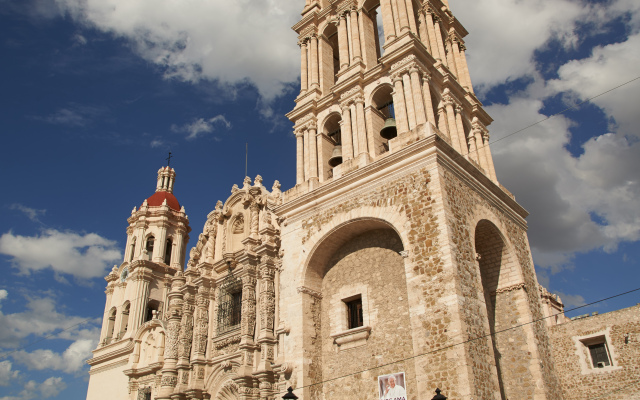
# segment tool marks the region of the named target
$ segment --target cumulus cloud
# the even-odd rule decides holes
[[[12,364],[10,360],[0,361],[0,387],[5,386],[9,386],[13,380],[17,378],[20,372],[12,369]]]
[[[586,304],[585,300],[582,296],[578,295],[574,295],[566,294],[560,292],[555,293],[560,297],[566,309],[582,306]]]
[[[97,346],[97,340],[83,339],[74,341],[63,353],[58,353],[48,349],[40,349],[30,352],[22,350],[16,352],[12,354],[12,358],[18,363],[25,365],[30,370],[42,370],[47,369],[56,370],[68,373],[76,373],[82,370],[85,365],[85,360],[91,357],[92,351]]]
[[[218,82],[224,85],[254,85],[264,98],[271,99],[282,92],[285,83],[296,80],[299,73],[299,57],[295,33],[289,28],[298,21],[304,3],[296,0],[250,0],[234,1],[212,0],[192,0],[187,8],[183,3],[166,0],[140,0],[133,2],[126,0],[55,0],[62,11],[86,25],[128,40],[135,52],[145,59],[163,68],[166,77],[195,82],[204,79]]]
[[[7,290],[1,289],[0,290],[0,301],[7,298],[8,296],[8,294]]]
[[[60,312],[55,300],[51,298],[33,298],[27,297],[26,309],[20,312],[5,314],[0,309],[0,347],[5,349],[18,347],[24,339],[30,335],[45,336],[52,335],[57,338],[82,342],[96,340],[99,335],[99,330],[98,326],[101,322],[101,318],[89,319],[77,316],[70,316]],[[79,348],[75,347],[71,351]]]
[[[184,124],[183,126],[172,125],[171,129],[175,132],[187,134],[186,139],[191,140],[196,138],[199,136],[213,132],[218,126],[223,126],[227,129],[231,129],[231,123],[222,115],[218,115],[209,119],[201,118],[194,119],[191,123]]]
[[[80,234],[72,232],[61,232],[54,229],[46,229],[40,235],[32,236],[14,235],[11,231],[0,236],[0,253],[9,256],[14,266],[24,273],[35,272],[49,268],[60,274],[68,274],[81,279],[87,279],[104,276],[109,266],[121,258],[121,252],[116,247],[116,242],[102,237],[94,233]]]
[[[15,203],[9,206],[10,209],[20,211],[32,221],[35,222],[40,222],[38,217],[44,215],[47,211],[44,209],[36,209],[28,207],[17,203]]]
[[[38,398],[43,399],[56,396],[67,387],[61,377],[50,377],[41,383],[31,380],[25,383],[18,396],[9,396],[1,397],[0,400],[29,400]]]

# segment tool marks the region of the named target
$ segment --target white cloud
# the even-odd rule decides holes
[[[52,335],[57,338],[77,341],[86,340],[96,340],[99,334],[99,329],[97,325],[101,324],[101,318],[89,319],[77,316],[69,316],[58,311],[59,307],[52,298],[27,298],[26,310],[20,312],[5,314],[0,311],[0,349],[15,348],[22,344],[22,340],[31,335],[43,336]]]
[[[35,117],[35,119],[41,120],[56,125],[64,125],[74,127],[83,127],[88,125],[100,116],[107,112],[106,108],[97,106],[90,106],[72,103],[65,107],[61,108],[45,117]]]
[[[575,295],[565,294],[561,292],[556,292],[556,293],[561,299],[566,309],[582,306],[586,304],[585,299],[580,295]]]
[[[11,231],[0,236],[0,253],[12,257],[11,262],[24,273],[28,273],[49,268],[53,269],[56,273],[72,275],[77,278],[86,279],[104,276],[109,266],[121,258],[121,252],[116,247],[116,242],[102,237],[94,233],[82,234],[71,232],[62,232],[52,229],[46,229],[40,235],[32,236],[14,235]]]
[[[166,77],[173,77],[192,82],[204,79],[218,82],[222,85],[239,85],[254,84],[265,98],[270,99],[281,93],[284,83],[294,81],[299,74],[299,51],[296,45],[296,34],[289,28],[299,20],[303,4],[297,0],[250,0],[234,1],[212,0],[191,0],[188,4],[167,0],[55,0],[59,7],[75,19],[98,29],[126,39],[132,44],[132,48],[143,58],[164,68]]]
[[[38,217],[46,213],[46,209],[36,209],[28,207],[17,203],[12,204],[8,207],[13,210],[17,210],[21,212],[27,216],[31,221],[36,222],[40,222]]]
[[[5,386],[9,386],[14,379],[18,378],[19,371],[12,370],[12,364],[10,360],[0,361],[0,387]]]
[[[533,61],[534,52],[542,47],[551,39],[557,39],[566,46],[571,47],[577,40],[574,31],[575,21],[586,19],[593,12],[591,8],[579,1],[565,0],[550,1],[546,0],[482,0],[480,1],[450,1],[451,10],[471,34],[465,39],[467,46],[467,55],[473,83],[483,92],[489,87],[535,73],[535,65]]]
[[[223,126],[227,129],[231,129],[231,123],[222,115],[218,115],[209,119],[199,118],[195,119],[190,123],[185,124],[181,126],[172,125],[171,129],[175,132],[186,133],[187,135],[186,139],[190,140],[196,138],[201,135],[213,132],[217,126]]]
[[[85,365],[85,360],[91,357],[92,351],[97,346],[97,340],[81,339],[72,343],[62,354],[46,349],[39,349],[31,352],[27,352],[23,350],[18,351],[12,354],[12,358],[18,363],[25,365],[30,370],[40,370],[49,369],[56,370],[68,373],[76,373],[82,370]]]
[[[7,298],[8,296],[8,294],[7,290],[1,289],[0,290],[0,301]]]
[[[51,377],[39,384],[33,380],[26,382],[18,396],[9,396],[1,397],[0,400],[29,400],[37,398],[43,399],[56,396],[67,387],[61,377]]]

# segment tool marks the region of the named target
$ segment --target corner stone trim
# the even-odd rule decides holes
[[[516,284],[508,286],[498,289],[493,293],[492,292],[493,295],[498,294],[500,294],[517,290],[522,289],[526,289],[525,283],[518,283],[520,284]]]
[[[322,299],[322,295],[321,293],[311,289],[304,286],[302,286],[297,288],[298,293],[305,293],[313,297],[318,299]]]

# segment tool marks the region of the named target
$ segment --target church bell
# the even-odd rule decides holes
[[[335,145],[333,149],[332,154],[329,160],[328,159],[328,163],[332,168],[342,163],[342,154],[341,145]]]
[[[385,139],[389,140],[396,137],[397,136],[397,132],[396,123],[394,118],[387,118],[385,121],[384,127],[382,128],[380,132],[380,136]]]

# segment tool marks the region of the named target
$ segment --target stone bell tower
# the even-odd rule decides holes
[[[126,246],[123,262],[112,270],[105,278],[107,282],[105,311],[99,345],[89,363],[92,367],[87,399],[128,398],[129,380],[125,371],[131,349],[136,345],[139,353],[141,333],[149,331],[163,331],[161,321],[168,310],[167,299],[170,290],[171,278],[184,269],[185,250],[191,228],[184,208],[179,203],[173,192],[176,174],[174,169],[167,166],[159,169],[155,194],[144,200],[139,208],[134,207],[128,221]],[[164,333],[148,333],[147,340],[156,353],[144,362],[157,362],[164,347]]]
[[[290,114],[296,139],[296,186],[283,193],[283,203],[274,210],[282,221],[282,272],[280,276],[279,312],[289,330],[281,360],[293,366],[289,382],[302,389],[295,392],[304,399],[384,398],[385,376],[402,375],[408,398],[431,398],[437,386],[451,399],[557,399],[560,395],[548,338],[544,324],[539,290],[527,237],[526,212],[497,180],[489,144],[488,126],[492,121],[473,91],[466,60],[464,39],[468,32],[451,12],[447,0],[306,0],[301,19],[294,27],[301,51],[301,89]]]

